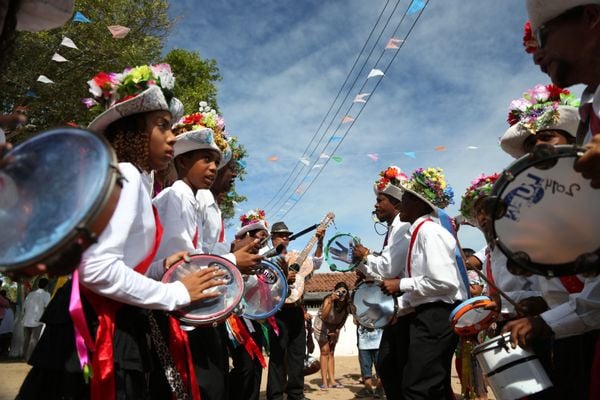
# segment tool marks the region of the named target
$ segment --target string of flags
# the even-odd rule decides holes
[[[109,32],[114,39],[123,39],[129,34],[131,29],[125,26],[119,25],[109,25],[107,28]],[[92,23],[92,20],[86,16],[80,11],[76,11],[73,16],[72,21],[75,23],[83,23],[87,24]],[[64,36],[59,45],[65,47],[77,50],[80,50],[71,38]],[[58,52],[55,52],[51,58],[52,61],[59,63],[65,63],[70,61]],[[46,84],[54,84],[55,82],[45,75],[39,75],[35,81]],[[26,95],[29,97],[38,97],[31,89]]]

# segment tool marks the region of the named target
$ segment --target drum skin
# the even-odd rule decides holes
[[[600,220],[600,190],[591,188],[590,182],[573,169],[574,162],[582,153],[581,149],[571,146],[562,145],[541,147],[535,152],[519,159],[509,166],[493,186],[487,209],[489,222],[487,229],[488,238],[508,257],[509,263],[529,272],[549,277],[589,272],[600,272]]]
[[[220,296],[213,298],[196,301],[187,306],[178,309],[172,313],[184,324],[191,326],[214,326],[223,321],[230,315],[238,312],[238,307],[243,297],[243,279],[236,266],[226,259],[215,255],[200,254],[190,256],[190,262],[183,260],[173,265],[163,276],[162,281],[166,283],[178,281],[190,273],[209,267],[215,267],[225,272],[224,280],[226,284],[205,290],[205,292],[220,292]]]
[[[268,318],[276,313],[283,305],[288,293],[288,287],[286,278],[280,268],[275,264],[267,260],[263,260],[255,275],[244,276],[244,312],[243,316],[250,319],[259,320]]]
[[[359,262],[353,262],[353,255],[352,250],[355,244],[360,243],[360,240],[351,234],[343,233],[339,233],[331,237],[326,246],[324,251],[325,255],[325,259],[329,266],[331,271],[348,272],[353,270],[358,266]]]
[[[354,316],[361,325],[368,328],[382,328],[388,325],[392,321],[396,314],[398,307],[396,297],[384,293],[379,285],[381,283],[374,281],[363,281],[356,286],[352,294],[351,300],[352,304],[351,311]]]
[[[69,273],[78,266],[82,252],[93,243],[108,224],[117,205],[121,189],[121,176],[118,170],[116,155],[104,138],[86,130],[67,128],[61,128],[42,133],[20,144],[6,154],[0,170],[0,224],[4,227],[0,233],[0,272],[28,274],[37,263],[45,264],[49,273],[56,275]]]
[[[488,296],[476,296],[460,303],[450,314],[450,324],[457,335],[464,336],[469,336],[474,335],[483,330],[488,328],[497,318],[498,312],[491,309],[495,304]]]

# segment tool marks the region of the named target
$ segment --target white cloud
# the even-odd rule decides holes
[[[356,118],[352,129],[337,151],[332,151],[337,142],[324,149],[315,150],[311,163],[323,152],[344,158],[339,164],[330,160],[326,167],[314,170],[301,164],[303,173],[311,170],[311,176],[321,171],[320,177],[285,218],[290,228],[297,230],[317,222],[330,210],[337,214],[338,230],[359,235],[365,244],[377,250],[383,241],[372,229],[371,211],[374,200],[372,185],[380,170],[394,163],[409,172],[418,167],[439,166],[445,170],[449,183],[454,187],[456,204],[470,180],[480,173],[499,171],[512,160],[499,149],[497,141],[507,127],[505,120],[509,102],[534,84],[548,82],[523,50],[521,40],[526,14],[522,0],[493,1],[447,0],[429,2],[418,24],[383,78],[381,84],[370,96],[360,116],[356,113],[364,104],[354,104],[350,115]],[[238,191],[248,196],[248,203],[240,205],[244,210],[264,206],[273,196],[302,155],[304,149],[326,113],[384,4],[383,0],[365,2],[358,0],[339,2],[303,1],[240,1],[214,2],[201,13],[195,0],[172,3],[172,14],[182,16],[169,41],[170,46],[198,50],[203,57],[216,58],[224,79],[219,84],[219,104],[231,132],[239,137],[249,151],[247,179],[237,185]],[[394,52],[387,49],[379,65],[373,64],[393,34],[389,29],[381,37],[372,59],[365,67],[362,80],[373,67],[384,69]],[[464,245],[477,248],[483,244],[483,237],[473,229],[466,229],[460,234]],[[349,95],[333,125],[337,126],[358,92],[372,92],[372,86],[361,90],[357,87]],[[343,135],[349,123],[337,130],[329,129],[327,134]],[[366,153],[379,153],[377,162],[366,157]],[[446,146],[447,152],[433,151],[438,144]],[[292,185],[284,199],[294,193],[297,183]],[[451,215],[457,214],[457,204],[448,208]],[[277,162],[266,161],[271,154],[279,157]],[[417,153],[414,159],[402,154],[409,151]],[[401,28],[393,37],[404,37]]]

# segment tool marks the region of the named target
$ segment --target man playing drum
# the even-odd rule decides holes
[[[411,224],[409,231],[410,239],[405,273],[401,279],[388,279],[384,281],[385,290],[390,293],[402,293],[400,299],[416,310],[408,316],[409,334],[409,345],[406,366],[397,373],[402,373],[402,398],[407,399],[443,398],[454,399],[450,382],[451,362],[458,339],[448,322],[451,312],[459,302],[467,298],[467,289],[462,281],[455,256],[457,243],[454,237],[444,228],[433,220],[437,213],[437,208],[444,208],[452,202],[452,189],[447,185],[441,169],[430,168],[424,169],[420,168],[414,171],[410,179],[400,181],[399,186],[402,191],[402,201],[400,207],[400,220]]]
[[[404,276],[409,240],[408,230],[411,224],[401,221],[399,216],[402,192],[398,185],[400,180],[407,179],[398,166],[391,166],[379,173],[379,178],[375,183],[373,188],[376,196],[375,213],[379,221],[386,222],[388,228],[381,253],[377,254],[372,254],[369,249],[359,244],[354,245],[353,256],[361,262],[358,267],[358,271],[368,279],[392,279]],[[406,360],[408,337],[408,320],[400,317],[395,323],[384,328],[380,344],[377,362],[377,367],[387,398],[394,399],[401,397],[400,371]],[[401,311],[406,313],[411,311],[410,307]]]
[[[543,300],[539,298],[524,299],[520,304],[531,316],[509,321],[503,331],[511,332],[513,347],[519,344],[524,347],[539,343],[541,339],[552,340],[552,362],[548,371],[555,388],[557,398],[588,399],[592,366],[600,321],[600,296],[592,293],[599,288],[599,277],[573,275],[556,278],[537,277]],[[578,116],[568,93],[561,89],[554,87],[553,91],[557,94],[560,90],[563,95],[554,99],[549,96],[547,102],[540,100],[543,107],[520,113],[514,123],[501,138],[501,148],[514,157],[520,157],[533,149],[533,145],[541,143],[558,144],[574,143],[578,125]],[[537,92],[538,98],[550,88],[539,85],[528,93]],[[558,113],[553,119],[546,116],[552,113]],[[558,101],[562,101],[558,107],[554,104]],[[527,121],[526,130],[522,121]]]

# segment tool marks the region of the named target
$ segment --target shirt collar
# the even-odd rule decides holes
[[[427,214],[418,218],[411,226],[409,230],[409,232],[412,236],[412,234],[418,225],[423,221],[427,219],[432,219],[434,218],[433,214]]]
[[[197,209],[198,204],[192,190],[190,186],[183,181],[181,180],[177,180],[177,181],[173,183],[172,188],[179,193],[181,193],[184,197],[187,200]]]

